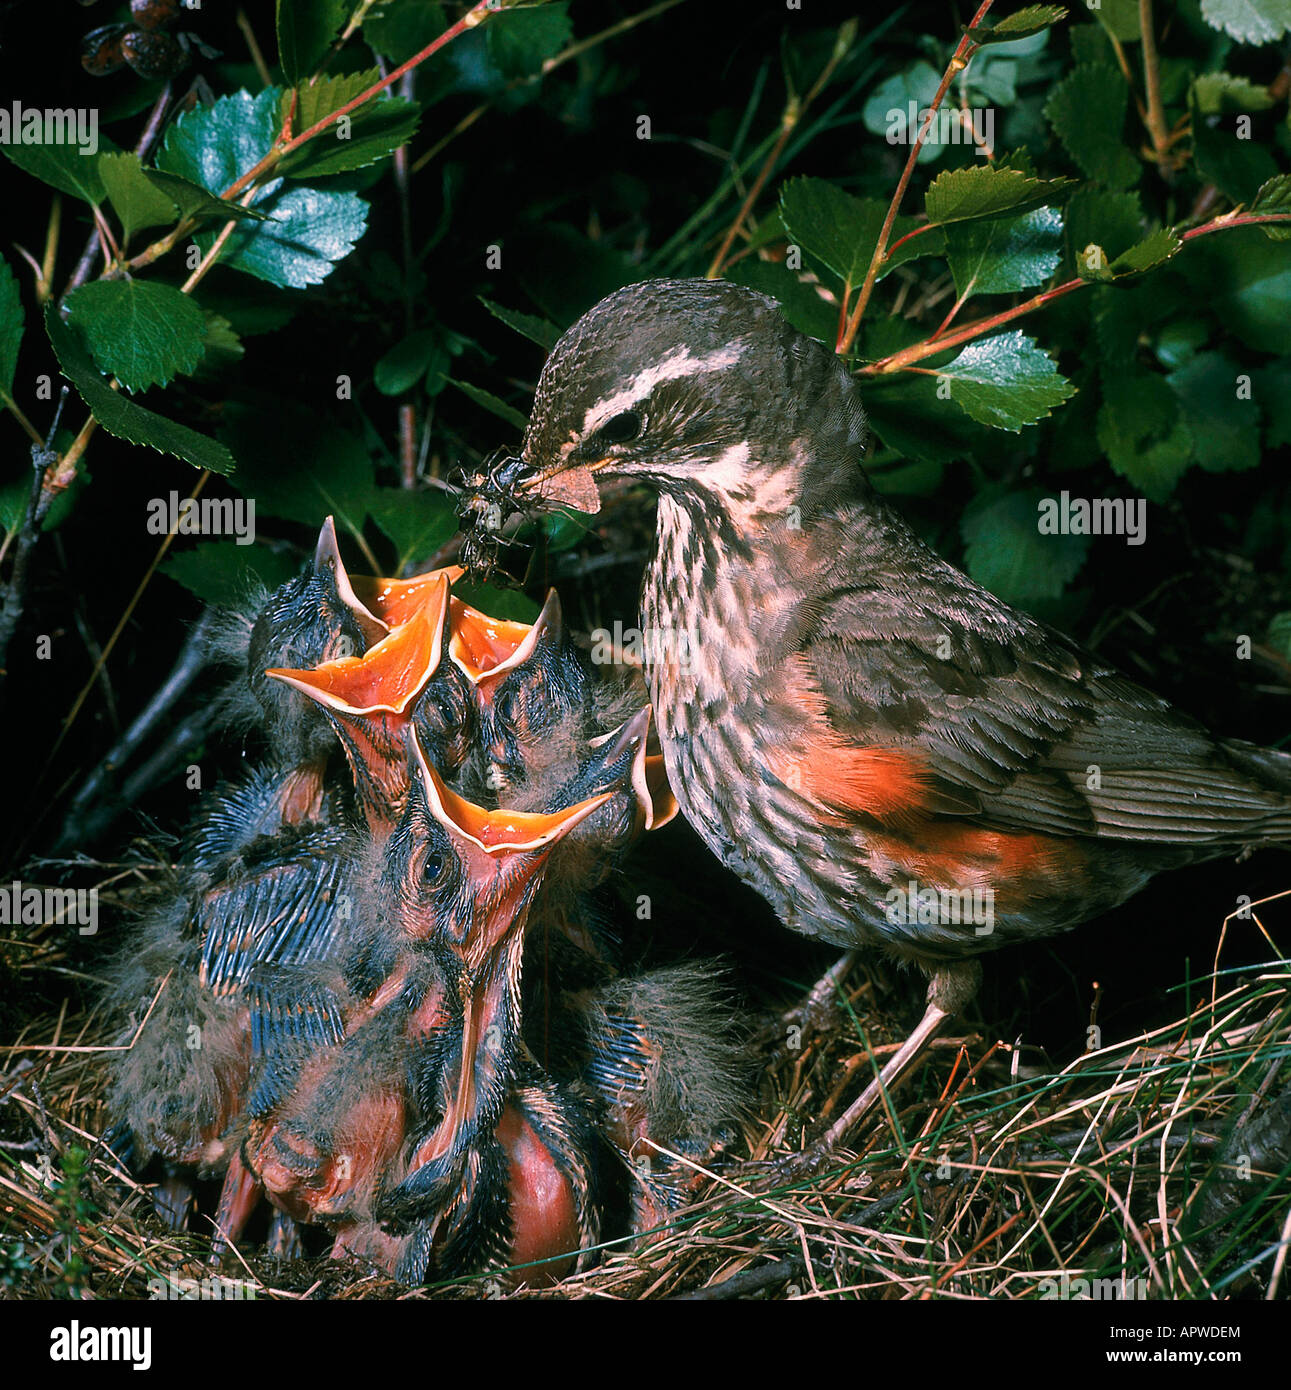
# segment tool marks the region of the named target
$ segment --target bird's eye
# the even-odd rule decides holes
[[[597,432],[599,442],[611,445],[627,443],[637,438],[642,431],[643,425],[642,417],[634,411],[625,411],[612,416]]]
[[[428,849],[422,864],[422,876],[425,882],[433,884],[439,881],[443,874],[445,866],[445,858],[443,854],[433,849]]]

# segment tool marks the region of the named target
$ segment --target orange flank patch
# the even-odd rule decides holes
[[[510,1252],[511,1263],[523,1264],[578,1250],[580,1237],[577,1207],[570,1181],[519,1109],[509,1104],[495,1132],[508,1155],[510,1170],[510,1211],[513,1231]],[[523,1278],[530,1284],[554,1284],[572,1270],[576,1257],[524,1271]]]
[[[1085,861],[1078,841],[1024,832],[1006,832],[940,819],[926,822],[917,834],[868,836],[872,847],[892,860],[902,873],[924,886],[939,889],[958,889],[987,885],[994,890],[996,912],[1018,912],[1039,898],[1081,893],[1085,878]]]

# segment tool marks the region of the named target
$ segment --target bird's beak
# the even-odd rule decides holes
[[[358,798],[373,830],[389,830],[407,794],[409,771],[400,735],[410,722],[416,701],[441,666],[443,621],[448,601],[448,578],[442,575],[422,608],[361,657],[346,657],[326,662],[311,670],[268,669],[266,675],[283,682],[318,702],[330,720],[349,761]]]
[[[632,749],[632,759],[624,782],[633,789],[644,830],[659,829],[670,822],[678,813],[678,805],[669,785],[661,756],[647,754],[647,742],[651,718],[651,709],[647,704],[615,733],[591,740],[592,746],[600,749],[600,762],[608,768],[615,765]]]
[[[563,631],[560,606],[554,588],[549,593],[540,614],[533,625],[493,618],[456,599],[450,599],[451,633],[448,647],[450,659],[463,671],[474,686],[493,681],[528,660],[540,643],[553,640],[558,644]]]
[[[519,851],[535,852],[550,849],[609,799],[612,793],[601,793],[553,813],[530,813],[504,809],[488,810],[464,799],[451,790],[424,756],[414,730],[410,728],[405,736],[425,792],[429,811],[459,847],[469,843],[475,850],[495,859]]]
[[[460,566],[447,566],[404,579],[386,577],[355,575],[352,581],[354,590],[371,611],[392,628],[410,619],[433,593],[441,578],[446,577],[451,587],[466,571]]]
[[[368,646],[379,643],[389,632],[390,623],[372,611],[358,594],[341,558],[333,517],[328,515],[320,531],[313,559],[315,573],[331,570],[340,600],[351,610]]]
[[[554,464],[535,468],[524,459],[510,460],[497,477],[499,484],[505,488],[508,484],[521,494],[537,499],[549,506],[565,506],[587,514],[599,513],[601,504],[594,474],[610,461],[607,457],[588,463],[570,464],[569,455],[574,447],[572,443],[563,446],[560,457]]]

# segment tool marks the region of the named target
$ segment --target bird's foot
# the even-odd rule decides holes
[[[780,1017],[785,1030],[796,1029],[799,1039],[803,1033],[826,1032],[838,1015],[838,992],[846,976],[855,962],[857,953],[849,950],[816,982],[801,1001]]]
[[[845,1174],[857,1161],[853,1155],[822,1139],[804,1149],[746,1165],[744,1172],[766,1177],[771,1187],[780,1187]]]

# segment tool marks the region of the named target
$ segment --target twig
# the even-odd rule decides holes
[[[1152,0],[1138,0],[1138,4],[1147,106],[1145,121],[1152,142],[1157,164],[1163,173],[1167,172],[1168,154],[1170,139],[1166,124],[1161,92],[1159,67],[1153,23]]]
[[[740,1271],[718,1284],[704,1287],[675,1297],[672,1301],[722,1301],[741,1298],[790,1281],[802,1275],[806,1269],[802,1256],[791,1256],[774,1263]]]
[[[835,352],[845,354],[851,349],[886,255],[889,238],[927,132],[931,127],[931,116],[921,122],[883,223],[877,243],[854,307],[835,345]],[[964,69],[979,47],[966,31],[951,57],[929,109],[932,115],[937,112],[955,75]],[[984,0],[969,24],[969,30],[979,27],[992,5],[994,0]],[[846,287],[843,308],[846,312]]]

